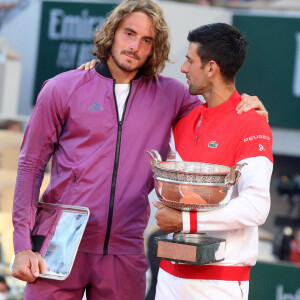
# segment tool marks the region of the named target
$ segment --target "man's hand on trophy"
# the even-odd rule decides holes
[[[31,283],[35,282],[37,278],[38,278],[40,274],[45,274],[46,272],[46,264],[42,257],[38,252],[34,252],[30,250],[27,250],[19,252],[15,255],[15,257],[12,269],[12,276],[13,276],[18,279]]]
[[[179,232],[183,229],[182,218],[182,213],[181,211],[170,208],[157,201],[153,200],[152,202],[155,207],[157,208],[157,213],[156,211],[155,217],[157,221],[157,225],[161,228],[160,229],[166,233],[173,233]]]

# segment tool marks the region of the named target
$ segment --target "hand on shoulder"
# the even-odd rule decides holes
[[[91,60],[93,61],[89,61],[83,64],[76,69],[80,70],[89,70],[94,68],[99,62],[99,60],[95,59]]]
[[[256,112],[266,119],[266,121],[269,122],[269,119],[268,112],[261,101],[259,99],[257,96],[249,96],[249,95],[244,93],[244,94],[241,95],[241,101],[236,108],[238,114],[240,114],[244,112],[246,112],[252,109],[256,109]]]

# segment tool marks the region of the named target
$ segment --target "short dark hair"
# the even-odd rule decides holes
[[[248,43],[243,34],[238,31],[234,26],[223,23],[214,23],[199,27],[188,33],[188,41],[199,44],[197,52],[204,65],[212,60],[216,62],[220,68],[221,73],[226,81],[233,81],[238,71],[243,64],[247,53]]]

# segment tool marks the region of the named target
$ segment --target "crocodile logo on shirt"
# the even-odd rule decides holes
[[[208,145],[209,148],[217,148],[218,144],[217,145],[216,141],[211,141]]]
[[[91,111],[99,111],[103,110],[103,107],[101,106],[100,105],[98,102],[95,102],[94,104],[90,106],[88,110]]]

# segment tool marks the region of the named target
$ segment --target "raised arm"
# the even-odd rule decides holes
[[[256,109],[257,113],[259,114],[266,119],[267,123],[269,120],[269,116],[268,112],[261,101],[260,100],[257,96],[251,96],[245,93],[241,95],[242,101],[237,105],[236,109],[238,114],[240,114],[244,112],[246,112],[252,109]],[[99,62],[99,60],[95,59],[92,60],[87,62],[83,64],[76,69],[80,70],[89,70],[94,68]]]

